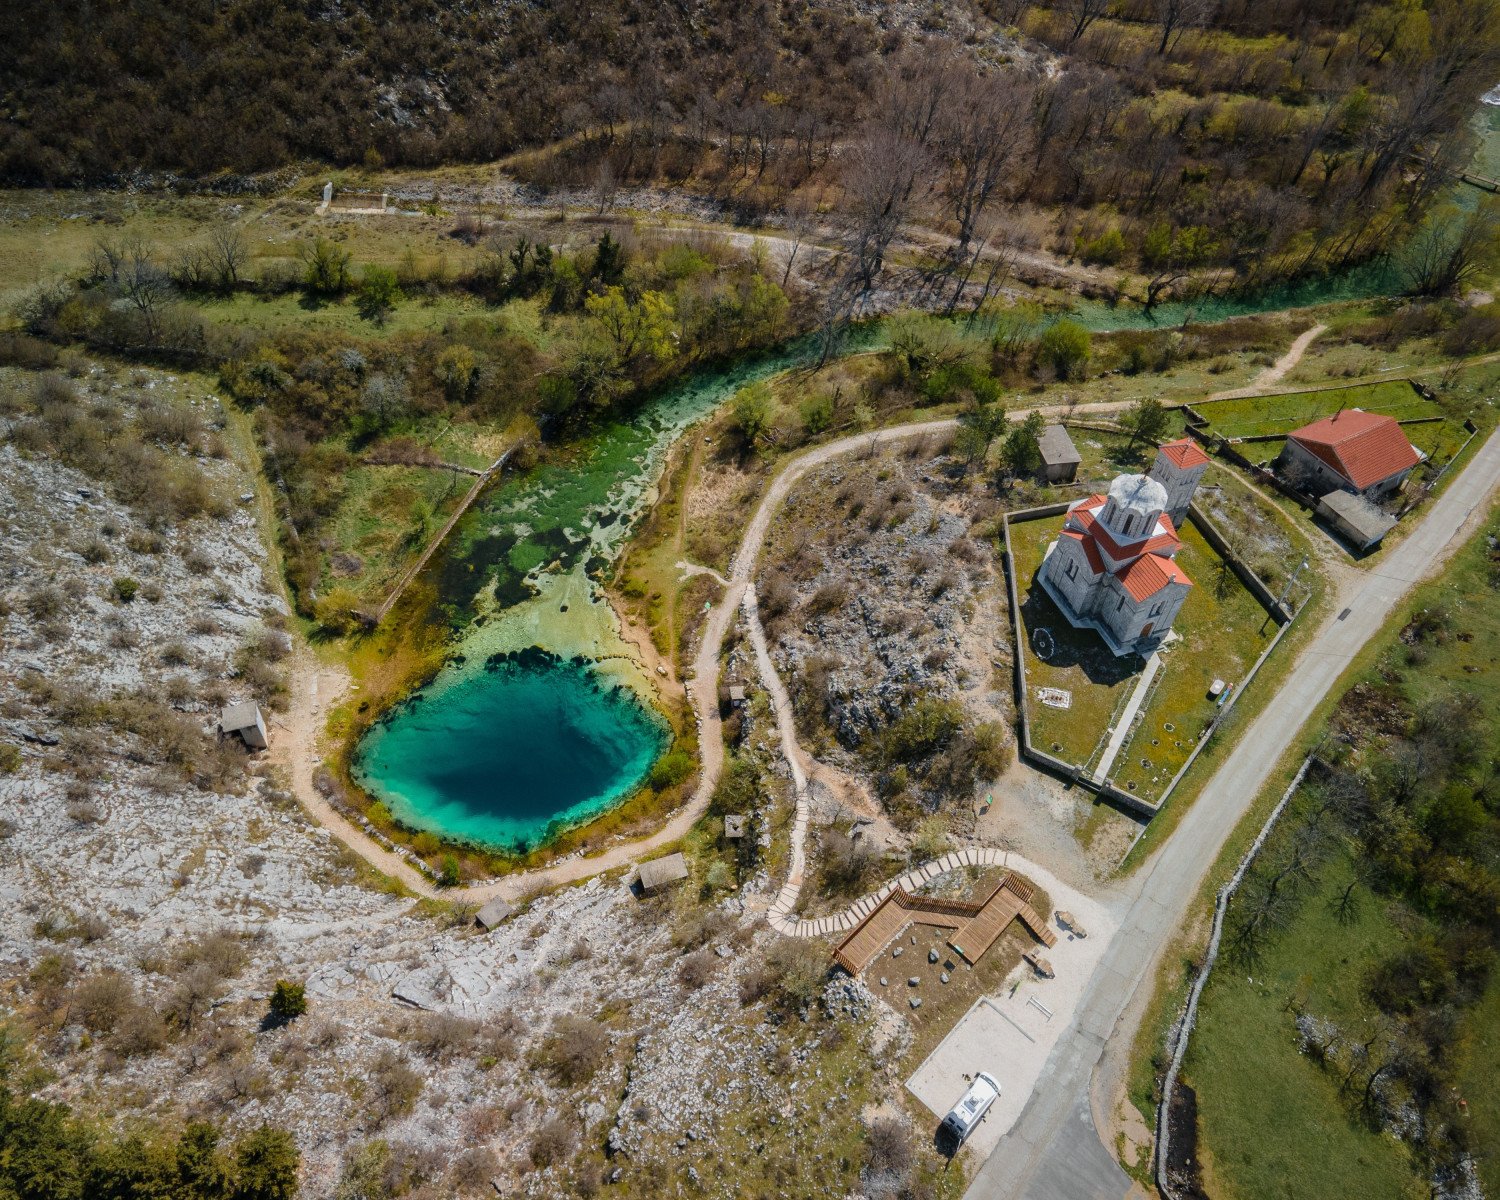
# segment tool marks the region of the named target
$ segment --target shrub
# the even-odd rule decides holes
[[[140,586],[136,580],[128,576],[116,578],[113,582],[113,590],[117,599],[124,603],[130,603],[137,596]]]
[[[543,1124],[533,1139],[529,1152],[532,1164],[539,1168],[554,1165],[565,1160],[572,1155],[575,1144],[574,1134],[568,1123],[562,1117],[553,1117]]]
[[[799,408],[804,429],[808,435],[816,435],[825,431],[832,425],[834,411],[832,398],[825,394],[819,394],[806,399]]]
[[[0,775],[8,775],[13,774],[20,769],[23,761],[21,751],[16,745],[8,743],[0,743]]]
[[[275,985],[269,1003],[269,1014],[274,1022],[283,1024],[291,1021],[305,1014],[308,1008],[304,984],[279,979]]]
[[[1038,353],[1040,360],[1051,366],[1060,379],[1069,379],[1080,377],[1085,369],[1091,353],[1091,337],[1088,331],[1076,322],[1064,319],[1049,327],[1041,336],[1038,346]]]
[[[597,1021],[577,1016],[563,1016],[557,1020],[550,1035],[538,1053],[538,1065],[550,1073],[562,1084],[572,1086],[587,1082],[603,1064],[609,1052],[610,1041],[607,1029]]]
[[[393,1050],[387,1047],[380,1055],[371,1069],[370,1078],[377,1103],[377,1116],[382,1120],[408,1112],[413,1107],[423,1088],[423,1077]]]
[[[694,758],[686,749],[675,748],[657,760],[648,774],[647,782],[650,787],[658,792],[680,783],[690,775],[694,768]]]

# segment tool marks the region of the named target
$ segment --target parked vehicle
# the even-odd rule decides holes
[[[952,1135],[961,1146],[1001,1093],[1001,1085],[989,1073],[979,1072],[968,1089],[942,1122],[942,1129]]]

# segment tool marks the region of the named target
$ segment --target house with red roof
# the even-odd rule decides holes
[[[1424,456],[1409,443],[1396,419],[1351,407],[1290,433],[1275,466],[1287,481],[1317,498],[1334,491],[1346,491],[1376,502],[1399,489]]]
[[[1182,545],[1170,514],[1166,512],[1168,491],[1159,480],[1143,475],[1121,475],[1113,481],[1107,494],[1090,496],[1071,505],[1059,538],[1049,547],[1036,579],[1073,626],[1097,631],[1115,655],[1151,654],[1165,639],[1193,584],[1174,560]]]

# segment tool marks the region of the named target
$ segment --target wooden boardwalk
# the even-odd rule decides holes
[[[898,884],[873,906],[834,950],[834,960],[852,975],[858,975],[904,927],[915,922],[955,931],[947,944],[973,966],[1018,916],[1034,937],[1050,947],[1057,939],[1029,903],[1034,893],[1033,886],[1012,873],[1007,875],[983,901],[960,901],[914,896]]]
[[[373,624],[378,625],[386,618],[408,585],[426,565],[450,532],[494,475],[501,471],[514,448],[504,451],[488,468],[481,472],[454,512],[450,516],[417,560],[406,569],[398,579],[391,592],[373,616]],[[447,463],[441,467],[452,469]]]

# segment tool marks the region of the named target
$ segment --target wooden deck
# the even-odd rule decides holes
[[[852,975],[859,975],[908,924],[921,923],[955,931],[948,945],[972,966],[990,949],[1014,919],[1019,918],[1033,935],[1047,946],[1055,945],[1056,938],[1029,903],[1035,891],[1029,883],[1009,873],[983,902],[960,901],[914,896],[899,885],[891,890],[842,941],[834,951],[834,960]]]

